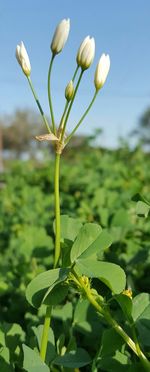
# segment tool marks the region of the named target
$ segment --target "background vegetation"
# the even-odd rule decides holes
[[[37,150],[38,143],[32,147],[30,161],[13,160],[15,161],[5,160],[5,168],[0,177],[0,231],[1,235],[0,242],[0,323],[0,342],[4,348],[0,358],[1,371],[21,370],[22,360],[22,341],[34,348],[36,344],[35,334],[37,325],[43,322],[44,311],[31,308],[25,298],[25,290],[27,285],[34,276],[46,269],[52,267],[54,241],[53,230],[54,209],[53,182],[53,154],[50,150],[51,160],[41,163],[36,160],[34,154]],[[61,163],[61,176],[60,180],[61,196],[61,213],[77,218],[82,222],[95,222],[108,229],[113,239],[113,244],[104,255],[108,261],[117,263],[125,270],[127,277],[127,284],[132,290],[134,296],[143,292],[148,292],[150,287],[150,280],[149,276],[150,262],[149,244],[150,236],[150,220],[136,215],[136,203],[132,199],[133,195],[139,193],[148,199],[150,179],[150,160],[149,153],[144,151],[139,145],[132,152],[126,143],[116,150],[107,150],[91,146],[91,139],[79,138],[73,143],[73,147],[65,150]],[[82,301],[71,291],[62,305],[53,310],[52,328],[55,329],[55,335],[57,342],[57,348],[69,347],[68,342],[77,343],[79,347],[84,347],[89,353],[91,357],[96,353],[98,344],[107,340],[107,333],[102,337],[103,331],[108,332],[106,325],[97,321],[97,315],[87,303]],[[147,322],[139,326],[139,336],[146,349],[150,346],[148,334]],[[11,134],[11,127],[5,131],[10,134],[8,142],[14,138],[16,154],[20,154],[22,147],[23,136]],[[110,354],[111,366],[101,365],[103,371],[122,371],[122,362],[117,358],[113,368],[112,359]],[[17,122],[18,115],[24,115],[17,112],[15,121],[10,124],[20,130],[30,132],[26,137],[25,144],[31,139],[31,130],[30,126],[20,128]],[[7,359],[13,360],[14,370],[7,363]],[[24,121],[29,121],[29,113],[24,116]],[[101,291],[106,290],[101,285]],[[115,311],[119,312],[118,307]]]

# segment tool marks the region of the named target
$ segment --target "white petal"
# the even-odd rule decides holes
[[[56,54],[60,53],[64,46],[68,38],[70,29],[70,19],[63,19],[58,25],[56,28],[52,41],[51,45],[51,49],[54,54]]]

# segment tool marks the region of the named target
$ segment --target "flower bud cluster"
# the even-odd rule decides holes
[[[78,50],[76,60],[78,65],[83,71],[89,68],[93,62],[95,54],[95,42],[94,38],[90,38],[88,35],[83,41],[80,46]],[[64,47],[68,38],[70,29],[70,19],[63,19],[58,25],[55,31],[51,44],[51,50],[54,55],[59,54]],[[94,82],[96,91],[100,90],[103,86],[106,80],[110,67],[110,59],[109,55],[102,54],[97,65],[95,73]],[[31,72],[31,67],[29,58],[23,42],[21,42],[20,45],[17,45],[16,52],[16,57],[25,75],[29,76]],[[68,101],[71,100],[74,92],[73,82],[70,81],[66,88],[65,92],[65,96]]]
[[[52,123],[52,130],[48,123],[47,119],[43,112],[42,108],[38,99],[35,91],[30,77],[31,71],[31,66],[28,54],[24,45],[22,41],[17,45],[16,50],[16,56],[17,60],[21,67],[23,72],[28,79],[28,81],[44,122],[49,133],[56,135],[59,131],[61,129],[60,143],[59,154],[62,149],[62,145],[68,143],[72,136],[78,128],[81,123],[91,108],[92,106],[98,91],[102,88],[107,78],[108,73],[110,68],[110,59],[109,55],[102,54],[97,65],[95,72],[94,79],[95,91],[93,99],[75,127],[66,140],[65,137],[65,132],[66,126],[71,109],[82,77],[84,71],[88,69],[92,64],[94,59],[95,53],[95,42],[94,37],[86,36],[82,42],[77,52],[76,59],[77,64],[75,72],[73,78],[67,85],[65,91],[65,95],[66,101],[64,112],[62,116],[58,130],[58,132],[56,128],[51,96],[50,88],[51,84],[50,83],[51,71],[54,57],[62,51],[67,41],[69,35],[70,29],[70,19],[63,19],[57,26],[53,36],[50,48],[52,53],[48,75],[48,95],[51,119]],[[77,73],[79,69],[80,66],[80,74],[77,82],[74,89],[74,81]]]

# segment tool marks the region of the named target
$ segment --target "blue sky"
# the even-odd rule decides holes
[[[31,108],[37,110],[36,106],[26,80],[15,58],[15,50],[17,43],[23,40],[29,55],[32,67],[32,79],[42,105],[46,113],[49,113],[47,97],[47,74],[50,57],[50,43],[56,26],[61,19],[70,17],[71,23],[71,29],[68,41],[63,51],[57,58],[53,69],[52,82],[52,94],[54,101],[55,116],[58,123],[64,104],[64,90],[67,83],[71,78],[76,65],[75,61],[77,49],[86,35],[94,36],[96,43],[96,54],[93,66],[85,73],[70,119],[69,125],[71,129],[83,113],[93,94],[93,77],[97,62],[102,53],[109,53],[111,60],[111,69],[106,83],[99,95],[89,115],[79,129],[80,133],[91,133],[92,129],[101,127],[105,130],[102,139],[104,145],[115,146],[118,136],[126,136],[136,126],[140,116],[150,103],[150,0],[128,0],[124,1],[118,0],[91,0],[74,1],[68,0],[35,0],[17,1],[1,0],[0,9],[0,43],[1,47],[0,70],[0,115],[11,113],[17,108]]]

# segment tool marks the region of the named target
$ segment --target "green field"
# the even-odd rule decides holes
[[[139,312],[136,325],[140,344],[147,355],[150,345],[149,329],[150,311],[149,295],[140,293],[149,292],[150,286],[150,255],[149,251],[150,231],[150,218],[137,215],[137,203],[131,199],[136,194],[141,194],[144,198],[149,199],[150,171],[150,156],[139,148],[131,152],[127,147],[114,151],[103,150],[86,146],[83,150],[73,149],[65,152],[61,159],[60,178],[61,214],[70,216],[83,223],[95,223],[100,225],[109,232],[113,244],[103,252],[103,260],[120,265],[124,269],[127,279],[127,286],[139,300]],[[38,310],[28,304],[25,295],[27,285],[36,275],[51,268],[53,264],[54,238],[53,226],[54,216],[54,197],[53,190],[54,163],[53,158],[48,164],[16,161],[6,165],[5,172],[1,175],[0,206],[0,319],[1,323],[0,334],[1,353],[0,358],[0,370],[5,372],[14,371],[22,371],[23,359],[22,344],[26,344],[36,351],[37,345],[36,336],[39,337],[40,331],[39,324],[43,324],[45,310],[44,305]],[[52,326],[55,336],[55,347],[52,329],[50,335],[49,354],[51,358],[48,363],[55,358],[56,349],[59,356],[77,347],[85,349],[88,354],[82,357],[95,359],[95,363],[80,368],[81,371],[142,371],[140,364],[129,350],[123,355],[124,344],[115,339],[114,330],[107,327],[105,323],[100,321],[98,315],[84,297],[81,300],[75,290],[71,289],[59,305],[53,308],[52,319]],[[112,312],[128,331],[128,324],[124,321],[120,308],[116,303],[112,303]],[[109,296],[107,287],[96,279],[92,279],[94,285],[98,292],[105,296]],[[76,371],[68,365],[63,369],[54,363],[51,367],[51,371]],[[106,345],[114,337],[116,344],[116,350],[110,345],[109,352],[105,353]],[[62,241],[62,248],[64,251],[66,242]],[[100,354],[96,355],[99,349]],[[37,371],[47,371],[43,369]]]

